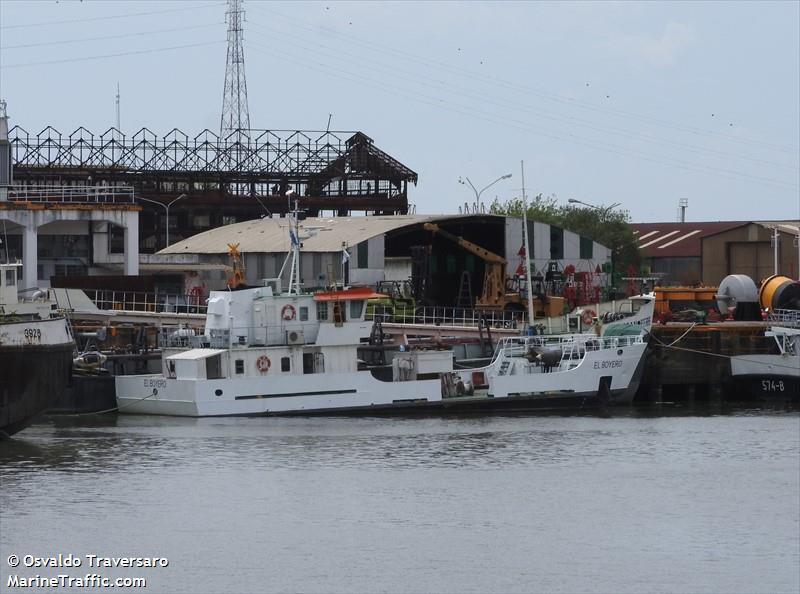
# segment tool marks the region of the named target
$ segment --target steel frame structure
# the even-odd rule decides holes
[[[176,128],[161,138],[145,127],[128,138],[113,127],[98,136],[82,126],[67,136],[50,125],[34,136],[18,125],[9,132],[16,185],[123,184],[133,186],[137,194],[165,202],[176,194],[188,193],[190,205],[193,198],[215,198],[221,210],[236,202],[242,204],[239,198],[256,197],[274,213],[285,213],[288,208],[286,192],[293,189],[301,206],[314,215],[324,208],[345,215],[355,210],[375,214],[406,214],[408,210],[407,185],[418,181],[416,173],[374,145],[373,140],[361,132],[260,130],[234,131],[223,139],[207,129],[191,138]]]

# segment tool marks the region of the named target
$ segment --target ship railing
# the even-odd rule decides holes
[[[307,324],[292,324],[290,328],[278,326],[235,326],[231,328],[210,328],[205,333],[189,328],[162,328],[158,337],[158,343],[161,348],[207,348],[226,349],[259,346],[285,346],[309,344],[316,342],[319,326],[315,323]]]
[[[524,356],[533,348],[552,349],[560,349],[562,353],[562,359],[582,358],[587,351],[606,350],[616,349],[643,343],[643,335],[633,335],[610,337],[601,337],[590,335],[567,335],[563,336],[541,336],[507,337],[500,340],[496,347],[493,360],[502,355],[507,358]]]
[[[388,323],[414,324],[454,326],[472,326],[487,325],[493,328],[521,328],[527,322],[527,314],[521,311],[517,312],[505,311],[483,311],[465,308],[434,306],[407,307],[402,305],[373,305],[369,304],[367,310],[365,318],[369,320],[377,320]]]
[[[138,311],[160,313],[184,313],[205,315],[207,308],[206,298],[196,293],[182,294],[156,293],[107,290],[98,289],[93,291],[89,290],[85,292],[98,308],[104,310],[131,311]]]
[[[787,327],[800,328],[800,311],[796,310],[776,309],[769,313],[768,321],[774,324]]]

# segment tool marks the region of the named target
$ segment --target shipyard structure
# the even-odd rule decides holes
[[[207,129],[192,137],[176,129],[161,137],[144,128],[128,138],[114,127],[99,135],[81,127],[67,135],[50,126],[33,135],[20,126],[9,128],[4,116],[3,151],[10,164],[0,214],[5,223],[9,258],[23,261],[22,287],[70,286],[195,295],[226,286],[232,265],[228,244],[239,244],[244,281],[251,284],[281,275],[281,265],[290,249],[285,215],[297,206],[306,216],[301,282],[308,288],[343,283],[374,285],[382,281],[412,281],[426,302],[471,307],[484,288],[488,267],[502,262],[501,280],[522,276],[524,254],[521,219],[481,214],[433,217],[410,214],[409,185],[417,183],[417,173],[381,149],[364,132],[237,130],[223,138]],[[593,302],[610,269],[611,250],[591,240],[558,228],[531,221],[528,237],[537,291],[552,293],[544,284],[579,281],[579,292]],[[438,234],[423,227],[434,221],[440,226]]]

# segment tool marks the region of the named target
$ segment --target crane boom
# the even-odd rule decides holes
[[[436,223],[424,223],[423,228],[436,234],[436,233],[455,243],[469,252],[479,257],[485,261],[504,265],[507,263],[506,259],[476,244],[455,235],[441,228]]]

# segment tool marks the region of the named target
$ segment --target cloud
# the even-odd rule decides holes
[[[689,24],[670,21],[666,24],[662,33],[657,37],[638,35],[623,37],[620,44],[635,62],[649,66],[661,68],[666,68],[674,66],[678,59],[693,42],[695,37],[694,30]]]

